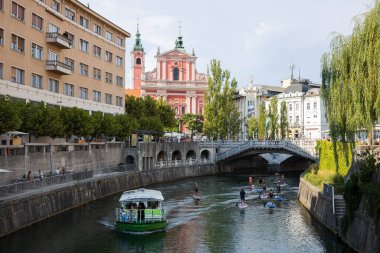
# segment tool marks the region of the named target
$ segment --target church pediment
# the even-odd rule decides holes
[[[181,50],[177,49],[172,49],[172,50],[165,52],[157,56],[157,58],[196,58],[196,57]]]

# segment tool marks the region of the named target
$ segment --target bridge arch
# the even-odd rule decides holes
[[[179,150],[175,150],[172,155],[172,159],[173,161],[176,160],[182,160],[182,155],[180,151]]]
[[[157,156],[157,161],[167,161],[167,155],[165,151],[160,151]]]
[[[126,163],[127,165],[134,164],[135,164],[135,161],[133,160],[135,160],[133,156],[132,155],[128,155],[126,158]]]
[[[201,157],[202,161],[204,159],[210,159],[210,151],[206,149],[202,151],[201,153]]]
[[[193,160],[197,159],[196,158],[196,152],[193,150],[189,150],[186,155],[186,160],[192,159]]]

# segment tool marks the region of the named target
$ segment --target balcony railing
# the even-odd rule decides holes
[[[46,70],[55,72],[59,74],[68,75],[69,75],[72,73],[71,66],[68,65],[64,63],[60,62],[56,60],[48,60],[46,63]]]
[[[47,32],[46,35],[46,42],[51,43],[63,49],[70,49],[72,45],[72,40],[71,40],[63,35],[60,34],[56,32]]]

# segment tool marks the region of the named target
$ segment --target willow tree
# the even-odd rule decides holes
[[[208,89],[205,96],[205,114],[204,133],[210,138],[216,139],[219,137],[223,139],[235,138],[240,131],[240,125],[241,121],[238,109],[234,103],[234,94],[237,86],[237,82],[235,78],[230,81],[230,71],[221,69],[220,61],[212,60],[211,63],[211,71],[212,75],[208,79]]]
[[[267,115],[264,103],[261,103],[259,107],[259,111],[258,128],[258,139],[265,139],[266,137],[266,121]]]
[[[271,99],[270,104],[271,111],[270,118],[270,132],[271,132],[270,136],[273,141],[278,135],[278,100],[276,96],[275,96]]]
[[[354,28],[351,36],[346,36],[338,35],[332,40],[330,52],[323,55],[321,61],[322,89],[322,93],[330,126],[332,140],[353,141],[355,131],[359,128],[365,128],[368,133],[368,140],[372,144],[372,132],[375,124],[378,120],[380,115],[380,82],[379,78],[380,68],[380,6],[378,1],[376,1],[373,9],[363,14],[356,19]]]
[[[281,139],[286,139],[288,136],[288,120],[287,115],[288,115],[286,103],[283,99],[280,104],[280,135]]]

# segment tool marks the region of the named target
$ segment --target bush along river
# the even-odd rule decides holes
[[[280,195],[284,201],[274,201],[276,208],[267,208],[259,198],[259,193],[248,189],[248,175],[220,175],[200,178],[192,178],[174,182],[151,185],[145,188],[160,190],[165,198],[164,205],[166,209],[168,225],[165,231],[147,234],[134,234],[117,232],[114,228],[115,212],[121,193],[83,206],[46,220],[0,239],[0,252],[13,253],[26,253],[30,252],[49,253],[55,252],[59,253],[150,252],[305,252],[354,252],[310,215],[306,209],[297,201],[297,194],[299,179],[299,175],[285,175],[286,186],[282,187]],[[242,187],[245,188],[247,208],[239,209],[236,205],[239,199],[239,192]],[[263,177],[268,189],[276,189],[274,184],[275,178],[274,174]],[[197,201],[192,198],[195,182],[199,185],[201,200]],[[257,186],[258,178],[254,175],[253,183]]]

